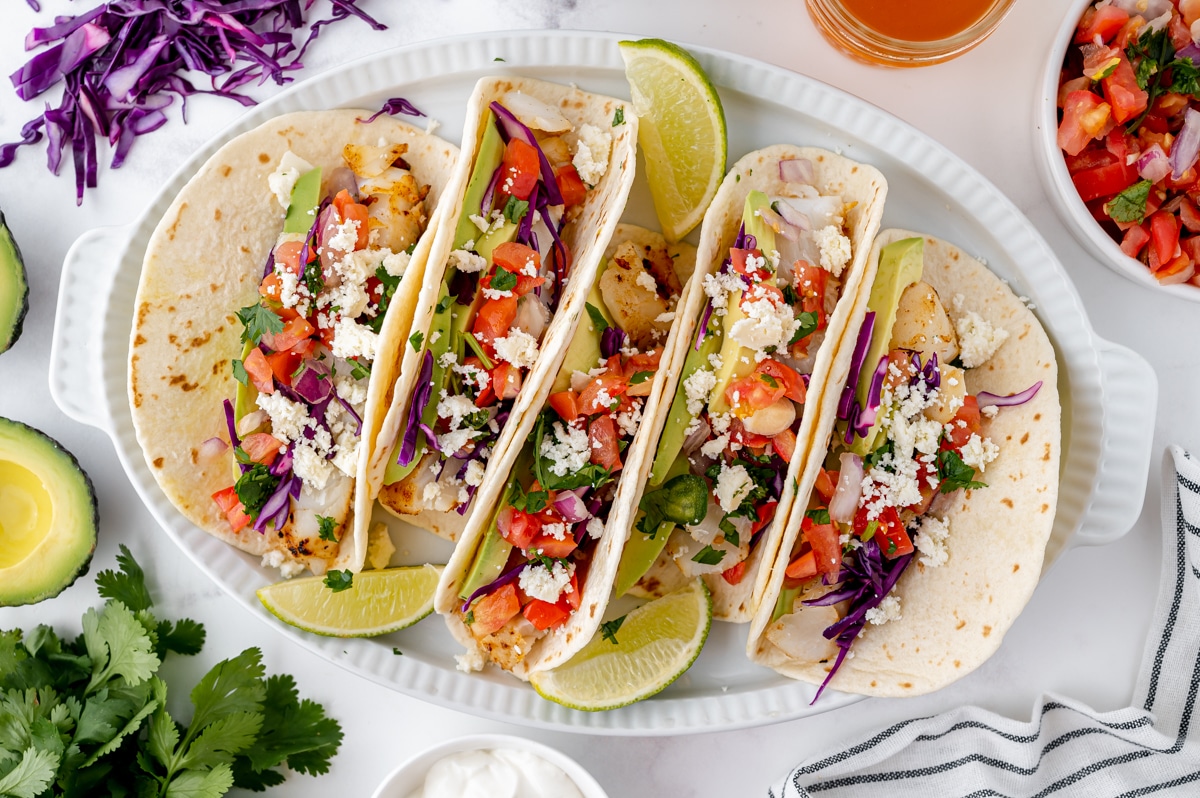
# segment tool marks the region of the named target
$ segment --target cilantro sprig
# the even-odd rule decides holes
[[[236,315],[245,328],[241,337],[242,342],[257,345],[264,334],[274,335],[283,331],[284,323],[279,316],[261,304],[255,303],[237,311]]]
[[[142,570],[123,544],[117,570],[98,573],[96,585],[106,604],[83,614],[83,634],[74,640],[61,638],[48,626],[0,632],[0,718],[4,719],[0,740],[0,794],[22,796],[133,795],[158,798],[180,795],[217,798],[235,787],[258,791],[285,781],[282,767],[313,775],[325,773],[342,740],[341,728],[317,703],[300,699],[291,676],[265,676],[260,649],[251,648],[214,666],[189,694],[194,708],[186,727],[168,713],[168,682],[157,672],[168,654],[197,655],[206,640],[203,626],[187,618],[174,623],[157,620]]]

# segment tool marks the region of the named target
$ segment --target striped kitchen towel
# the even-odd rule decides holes
[[[1160,594],[1131,708],[1100,714],[1075,701],[1048,694],[1038,703],[1031,722],[1014,721],[974,707],[898,723],[863,740],[805,762],[768,793],[773,798],[841,798],[966,796],[970,798],[1027,798],[1033,796],[1084,796],[1099,798],[1152,795],[1200,797],[1200,734],[1192,724],[1200,719],[1196,709],[1200,675],[1200,460],[1173,446],[1164,464],[1162,524],[1164,539]]]

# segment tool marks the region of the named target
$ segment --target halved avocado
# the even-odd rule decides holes
[[[6,223],[3,212],[0,212],[0,353],[7,351],[20,336],[24,319],[28,308],[28,283],[25,269],[20,252]]]
[[[96,545],[98,524],[98,510],[93,484],[73,455],[45,434],[19,422],[0,418],[0,606],[32,604],[57,595],[86,573]]]

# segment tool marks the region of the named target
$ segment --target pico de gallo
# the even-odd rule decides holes
[[[852,248],[844,221],[848,203],[840,196],[824,196],[813,185],[813,163],[800,158],[778,162],[782,188],[776,197],[754,190],[747,195],[740,229],[718,270],[704,277],[707,304],[693,340],[658,448],[647,493],[642,497],[640,517],[623,554],[617,580],[618,589],[652,594],[699,575],[732,595],[753,585],[748,576],[752,551],[774,519],[797,442],[811,372],[839,297]],[[693,518],[687,518],[686,505],[675,513],[663,511],[678,503],[686,474],[704,481],[707,502]]]
[[[796,661],[833,662],[815,700],[842,664],[853,643],[869,624],[880,625],[902,618],[900,599],[891,590],[916,556],[924,567],[939,567],[947,561],[948,523],[937,515],[937,496],[987,487],[975,477],[999,455],[999,447],[986,437],[986,421],[1002,406],[1023,404],[1039,392],[1042,382],[1009,397],[968,391],[969,370],[987,363],[1008,338],[1008,331],[955,306],[953,322],[935,288],[920,280],[924,239],[914,237],[884,247],[865,319],[859,331],[848,380],[841,398],[833,443],[806,503],[797,538],[792,546],[766,639]],[[854,396],[865,397],[856,413]],[[883,305],[893,303],[894,315]]]
[[[307,567],[320,575],[335,558],[350,515],[368,380],[386,313],[427,219],[424,201],[430,187],[418,184],[405,159],[407,144],[346,145],[342,165],[325,172],[288,151],[267,183],[286,213],[284,229],[270,253],[258,288],[258,301],[236,312],[243,326],[243,355],[230,364],[238,385],[236,402],[224,401],[228,440],[210,439],[204,452],[234,447],[234,484],[212,495],[234,533],[250,526],[272,542],[263,562],[290,576]]]
[[[683,279],[690,273],[694,257],[677,248],[673,259],[661,237],[654,245],[626,240],[619,243],[593,288],[548,400],[511,472],[500,503],[460,587],[460,617],[489,659],[509,671],[529,656],[534,642],[566,623],[580,606],[581,592],[598,544],[605,534],[627,451],[641,424],[643,408],[654,387],[667,334],[674,317]]]
[[[572,264],[572,254],[564,243],[563,230],[577,219],[589,194],[607,171],[613,135],[589,124],[573,125],[558,109],[529,95],[512,91],[486,108],[480,143],[435,309],[428,328],[414,333],[410,343],[421,356],[421,366],[403,428],[398,433],[378,500],[401,517],[426,512],[467,514],[493,449],[527,376],[536,363],[546,331],[559,304]]]
[[[1140,260],[1161,284],[1200,283],[1196,262],[1200,261],[1200,173],[1196,161],[1200,150],[1200,50],[1195,37],[1200,34],[1200,3],[1195,0],[1102,0],[1084,11],[1063,65],[1058,96],[1060,118],[1057,139],[1076,189],[1096,220],[1128,256]]]

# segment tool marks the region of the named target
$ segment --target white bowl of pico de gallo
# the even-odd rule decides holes
[[[1200,301],[1200,0],[1077,0],[1064,19],[1049,58],[1038,97],[1038,145],[1044,182],[1063,218],[1082,244],[1104,263],[1134,281],[1192,301]]]

